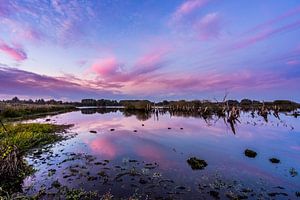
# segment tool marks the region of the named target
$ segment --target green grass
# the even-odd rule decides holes
[[[45,105],[25,104],[18,104],[0,103],[0,110],[2,110],[0,113],[0,118],[6,119],[19,118],[23,118],[31,116],[35,116],[38,115],[55,113],[56,114],[58,113],[72,111],[76,109],[74,106],[68,105]]]
[[[63,139],[62,135],[57,133],[64,131],[67,128],[69,128],[69,125],[59,125],[49,124],[29,123],[25,124],[17,123],[10,123],[5,125],[7,131],[5,131],[3,127],[0,127],[0,186],[5,190],[17,189],[20,184],[25,177],[29,174],[33,172],[33,169],[24,161],[23,156],[31,150],[39,147],[59,141]]]
[[[50,124],[43,124],[35,123],[23,124],[17,123],[19,124],[6,124],[5,126],[8,131],[4,131],[3,127],[0,128],[0,147],[4,147],[6,146],[10,147],[15,146],[18,148],[21,153],[26,152],[31,149],[40,146],[54,142],[60,140],[62,136],[54,133],[64,130],[65,126]]]

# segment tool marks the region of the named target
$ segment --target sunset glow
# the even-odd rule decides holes
[[[248,98],[262,100],[285,99],[300,101],[299,85],[300,79],[300,2],[296,0],[280,0],[276,1],[266,0],[241,1],[199,0],[167,0],[163,1],[149,0],[142,1],[125,0],[75,1],[70,0],[28,1],[0,0],[0,99],[9,99],[15,96],[27,99],[43,98],[47,99],[78,100],[86,98],[133,99],[161,100],[166,99],[221,99],[227,91],[232,99]]]

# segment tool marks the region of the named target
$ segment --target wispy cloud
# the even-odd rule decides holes
[[[290,60],[285,63],[288,65],[294,65],[292,66],[296,65],[300,65],[300,60]]]
[[[221,28],[221,19],[218,13],[216,12],[212,12],[214,13],[209,13],[207,14],[198,21],[194,26],[196,33],[198,36],[200,40],[206,40],[218,38],[220,34]]]
[[[231,44],[229,49],[231,49],[233,50],[245,48],[270,38],[276,35],[288,32],[288,31],[292,31],[300,28],[300,21],[296,21],[296,22],[285,25],[282,26],[274,29],[268,30],[263,30],[253,35],[248,36],[235,43]]]
[[[20,47],[16,45],[12,46],[11,46],[7,44],[3,41],[0,38],[0,52],[1,52],[7,55],[13,59],[17,61],[22,61],[26,59],[27,59],[27,55],[25,51]]]
[[[187,0],[181,4],[172,15],[171,22],[177,22],[184,18],[186,16],[190,14],[196,10],[201,8],[205,6],[211,0]]]
[[[17,38],[28,39],[38,39],[49,40],[64,45],[76,42],[84,33],[84,29],[90,18],[94,16],[94,12],[91,8],[91,2],[65,1],[51,0],[50,2],[44,1],[30,1],[25,3],[20,1],[7,1],[1,0],[0,5],[0,16],[2,16],[2,20],[0,20],[0,25],[7,28],[10,32],[10,35],[16,35]]]

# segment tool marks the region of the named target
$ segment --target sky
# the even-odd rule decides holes
[[[227,92],[230,99],[240,99],[247,98],[261,100],[288,99],[300,102],[300,0],[254,0],[248,1],[220,0],[98,0],[0,0],[0,99],[9,99],[15,96],[23,99],[36,98],[67,100],[79,100],[84,98],[133,99],[168,100],[185,99],[222,99]]]

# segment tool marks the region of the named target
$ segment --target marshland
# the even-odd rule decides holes
[[[118,101],[85,99],[80,102],[37,101],[33,102],[23,101],[16,98],[0,102],[1,113],[0,144],[1,159],[0,170],[1,199],[31,198],[42,199],[181,199],[193,198],[214,199],[294,199],[300,196],[300,180],[298,174],[300,169],[299,156],[300,144],[299,103],[285,100],[266,102],[244,99],[240,101],[228,100],[224,97],[222,101],[183,101],[171,101],[153,102],[145,100],[128,100]]]

